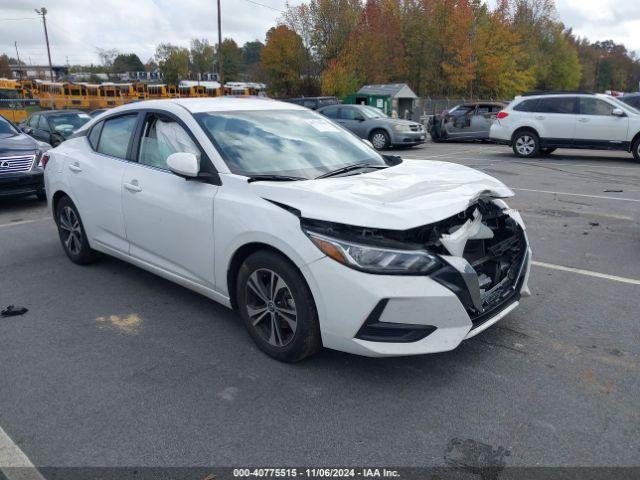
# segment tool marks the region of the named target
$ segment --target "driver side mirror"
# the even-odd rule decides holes
[[[33,133],[33,129],[29,127],[25,126],[23,127],[21,127],[21,131],[26,134],[29,135],[31,135]]]
[[[360,122],[366,121],[365,120],[365,118],[363,116],[359,115],[355,117],[356,120]]]
[[[178,152],[170,155],[169,156],[166,161],[168,168],[176,175],[187,178],[193,178],[198,176],[200,169],[200,163],[198,158],[195,154],[186,152]]]
[[[621,117],[625,116],[625,114],[623,110],[619,108],[614,108],[612,111],[612,115],[614,116]]]

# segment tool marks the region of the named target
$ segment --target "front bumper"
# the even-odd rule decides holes
[[[27,172],[0,174],[0,197],[8,197],[28,195],[44,192],[44,172],[42,168],[37,167]]]
[[[423,129],[419,131],[401,132],[393,131],[392,136],[390,140],[392,145],[415,145],[423,143],[426,141],[426,130]]]
[[[528,248],[528,255],[523,263],[522,276],[513,295],[479,322],[474,321],[463,304],[454,292],[429,276],[374,275],[350,269],[327,257],[317,260],[307,266],[313,279],[311,285],[318,309],[324,347],[361,355],[375,357],[426,354],[453,350],[465,339],[474,336],[495,323],[512,311],[518,306],[521,295],[528,295],[528,281],[531,253]],[[407,341],[371,341],[361,334],[364,325],[372,320],[384,324],[396,324],[401,328],[415,326],[415,331],[407,330]]]

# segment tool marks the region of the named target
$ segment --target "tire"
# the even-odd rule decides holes
[[[431,132],[430,134],[431,140],[435,143],[439,143],[443,141],[440,136],[436,135],[435,133]]]
[[[533,131],[527,130],[522,130],[514,135],[512,142],[513,153],[514,152],[516,156],[523,158],[531,158],[540,154],[540,142],[538,136]]]
[[[283,362],[297,362],[321,350],[322,344],[317,312],[312,294],[303,276],[287,259],[276,253],[266,250],[261,250],[249,256],[240,268],[236,284],[236,296],[239,313],[250,335],[259,348],[268,355]]]
[[[640,163],[640,136],[634,143],[632,148],[632,152],[635,160]]]
[[[80,216],[75,206],[69,197],[65,196],[59,200],[56,210],[56,222],[62,246],[69,259],[73,262],[80,265],[84,265],[92,263],[100,258],[100,253],[90,248]]]
[[[42,191],[38,191],[36,194],[37,199],[40,201],[45,201],[47,200],[46,193],[43,189]]]
[[[549,155],[555,151],[556,149],[557,148],[553,148],[549,147],[550,148],[542,148],[540,151],[541,154],[545,155]]]
[[[390,145],[390,141],[389,136],[386,131],[380,129],[376,129],[371,132],[369,136],[369,140],[372,144],[376,150],[382,150],[388,148]]]

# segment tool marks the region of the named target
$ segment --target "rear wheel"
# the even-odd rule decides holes
[[[390,143],[389,137],[387,133],[383,130],[378,130],[373,131],[370,135],[369,139],[372,144],[376,150],[382,150],[389,147]]]
[[[56,209],[56,222],[58,227],[59,235],[63,248],[71,261],[82,265],[91,263],[97,260],[101,256],[98,252],[92,249],[89,245],[80,216],[75,206],[69,197],[66,196],[60,199]]]
[[[254,253],[245,260],[239,271],[236,288],[236,296],[239,312],[250,335],[261,350],[272,357],[285,362],[296,362],[317,352],[322,346],[317,313],[311,292],[303,276],[287,259],[276,253],[265,250]]]
[[[533,131],[525,130],[515,134],[512,143],[514,153],[518,156],[524,158],[529,158],[537,156],[540,152],[540,144],[538,136]]]
[[[640,138],[638,138],[634,143],[633,147],[632,147],[634,158],[637,162],[640,162]]]

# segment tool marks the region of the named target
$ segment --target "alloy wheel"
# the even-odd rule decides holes
[[[384,148],[386,145],[387,140],[384,134],[380,132],[374,134],[371,138],[371,142],[375,149],[379,150]]]
[[[521,135],[516,141],[516,149],[520,154],[524,156],[528,156],[532,154],[535,149],[535,140],[531,136],[527,135]]]
[[[59,220],[59,227],[61,231],[63,243],[66,249],[73,255],[79,255],[82,245],[82,229],[77,215],[71,207],[66,206],[60,211]]]
[[[263,339],[273,346],[282,347],[290,343],[294,337],[297,327],[297,312],[294,300],[290,289],[282,277],[270,269],[263,268],[255,271],[249,276],[246,286],[246,308],[251,324]]]

